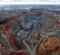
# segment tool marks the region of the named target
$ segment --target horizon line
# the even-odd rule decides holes
[[[29,4],[48,4],[46,5],[50,4],[55,5],[60,5],[60,2],[0,2],[0,4],[24,4],[22,5]]]

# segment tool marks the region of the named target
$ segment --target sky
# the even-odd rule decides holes
[[[0,0],[0,2],[45,2],[43,1],[48,2],[59,2],[59,0]]]
[[[52,4],[50,3],[54,4],[52,3],[56,4],[60,4],[60,0],[0,0],[0,4],[2,4],[6,3],[4,4],[13,3],[11,4],[15,3],[19,3],[22,4],[20,3],[24,4],[28,4],[26,3],[31,4],[29,3],[33,4],[35,3],[38,4],[42,4],[40,3],[45,4],[50,4],[48,3]]]

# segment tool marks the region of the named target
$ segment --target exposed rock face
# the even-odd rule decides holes
[[[2,34],[4,38],[9,44],[11,48],[16,49],[17,49],[17,45],[16,36],[15,36],[12,34],[8,32]]]
[[[60,38],[58,37],[50,37],[48,38],[47,38],[45,42],[40,43],[37,47],[37,54],[40,55],[47,55],[48,52],[52,52],[50,53],[55,52],[58,50],[59,50],[60,44]]]
[[[60,37],[52,37],[48,38],[47,42],[45,44],[46,48],[51,51],[53,51],[58,47],[60,46]]]
[[[5,48],[1,43],[0,46],[0,50],[4,50]]]
[[[34,31],[29,38],[28,37],[25,41],[31,50],[35,50],[34,49],[39,41],[41,37],[40,33],[41,31],[41,29],[38,29]]]
[[[32,9],[28,8],[28,10],[26,9],[22,9],[18,8],[20,9],[17,8],[15,11],[15,7],[14,9],[8,10],[3,10],[1,11],[0,9],[0,14],[1,12],[0,16],[3,16],[1,17],[0,18],[3,18],[2,20],[0,19],[0,35],[1,33],[0,38],[1,36],[0,41],[0,49],[5,49],[5,47],[9,50],[10,53],[11,49],[13,49],[19,51],[23,51],[27,50],[26,53],[27,51],[31,53],[29,54],[28,55],[32,54],[30,55],[35,55],[35,52],[34,52],[37,46],[37,50],[35,51],[37,51],[37,55],[51,55],[52,54],[55,55],[55,52],[56,54],[57,55],[59,55],[57,53],[59,53],[60,51],[60,50],[58,51],[58,50],[60,47],[60,38],[58,37],[50,37],[52,36],[60,36],[60,22],[57,23],[57,20],[56,20],[58,17],[55,19],[54,13],[56,16],[56,13],[52,11],[56,11],[53,9],[54,10],[50,9],[52,10],[48,9],[46,11],[45,7],[44,9],[34,9],[36,8]],[[46,40],[42,38],[47,37],[45,35],[49,36],[49,38],[46,39]],[[60,18],[60,12],[59,14],[60,11],[58,11],[59,15],[59,20]],[[40,40],[42,39],[43,39],[43,42],[42,40],[40,44]],[[7,13],[6,14],[6,15],[3,14]],[[38,44],[39,42],[39,46]],[[4,46],[2,46],[3,44]],[[52,53],[50,54],[48,53]],[[10,17],[12,18],[9,18]]]

